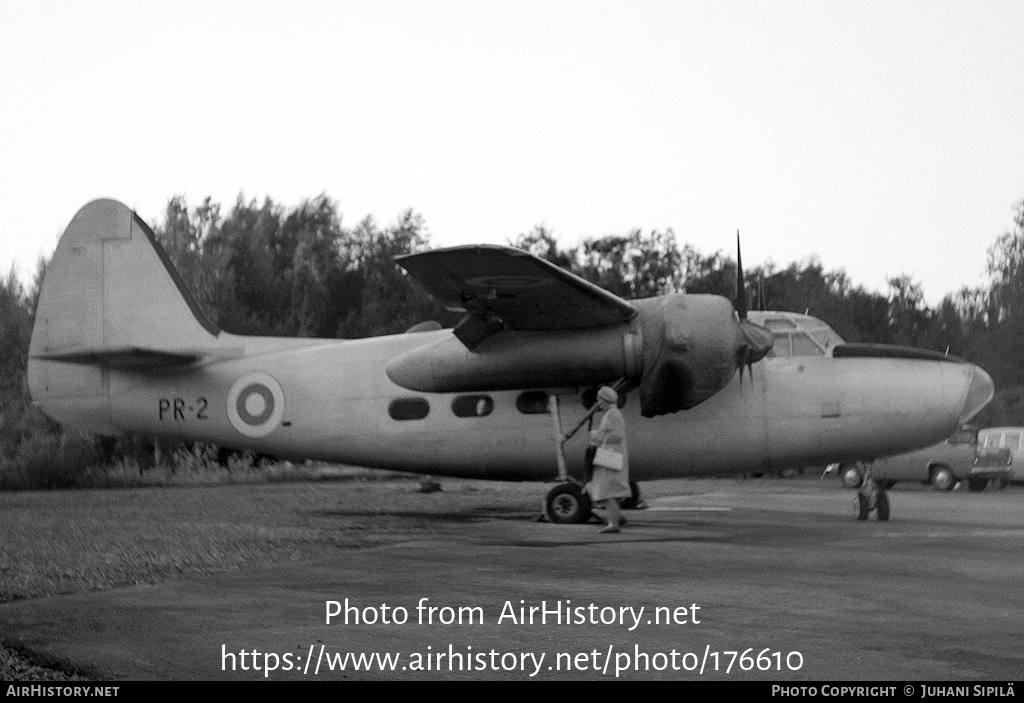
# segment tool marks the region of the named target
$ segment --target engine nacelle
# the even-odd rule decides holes
[[[676,294],[631,302],[640,313],[629,323],[598,328],[557,331],[499,331],[469,350],[455,335],[411,350],[387,363],[386,373],[394,383],[419,392],[473,392],[544,387],[593,386],[626,379],[631,386],[639,387],[641,412],[647,418],[690,408],[704,401],[726,386],[741,365],[760,360],[771,346],[771,333],[751,323],[737,320],[730,301],[721,296]]]
[[[642,330],[643,346],[642,374],[639,382],[641,413],[647,417],[669,413],[693,407],[709,398],[729,383],[737,368],[737,341],[738,325],[731,302],[722,296],[675,294],[632,302],[640,313],[638,319]]]
[[[621,378],[639,376],[641,355],[640,342],[628,323],[593,329],[557,331],[501,331],[487,338],[471,350],[453,335],[412,350],[393,359],[386,367],[387,376],[396,384],[420,392],[474,392],[525,388],[583,386],[610,383]]]

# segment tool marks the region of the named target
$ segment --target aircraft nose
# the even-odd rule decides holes
[[[979,367],[972,364],[970,380],[959,421],[960,425],[969,420],[983,408],[994,396],[994,384],[989,374]]]

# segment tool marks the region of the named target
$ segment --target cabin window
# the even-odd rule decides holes
[[[546,392],[542,391],[528,391],[519,395],[516,402],[517,409],[524,414],[543,414],[548,412],[548,397]]]
[[[1003,438],[1002,447],[1007,448],[1019,448],[1021,441],[1021,435],[1016,433],[1004,433]]]
[[[492,412],[494,405],[492,398],[486,395],[462,395],[455,398],[452,402],[452,412],[459,417],[483,417],[488,415]]]
[[[424,398],[400,398],[392,401],[389,406],[388,411],[391,418],[395,420],[417,420],[425,418],[429,412],[429,404]]]

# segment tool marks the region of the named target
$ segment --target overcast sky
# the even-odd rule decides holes
[[[1024,1],[780,2],[438,0],[343,2],[73,2],[0,0],[0,273],[13,265],[28,279],[40,254],[49,254],[77,208],[98,196],[120,199],[155,224],[171,195],[184,194],[193,205],[209,195],[228,209],[239,193],[291,205],[324,191],[337,201],[347,226],[370,214],[385,225],[408,207],[424,215],[434,246],[505,242],[543,222],[568,246],[583,237],[668,228],[706,254],[731,248],[740,229],[748,267],[771,260],[781,267],[817,254],[826,269],[845,269],[854,283],[884,293],[886,276],[911,274],[933,306],[946,294],[983,282],[987,248],[1012,226],[1013,207],[1024,195]]]

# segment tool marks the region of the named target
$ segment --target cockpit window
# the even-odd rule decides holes
[[[764,326],[773,331],[782,330],[789,330],[794,329],[798,326],[790,320],[783,318],[768,318],[764,320]]]
[[[824,321],[806,314],[776,311],[749,311],[749,319],[756,324],[760,324],[774,333],[775,348],[768,353],[770,357],[785,358],[797,356],[820,356],[829,354],[831,349],[844,343],[843,339]]]
[[[824,356],[824,350],[805,332],[801,332],[792,333],[793,356]]]
[[[767,355],[770,357],[790,357],[792,354],[791,350],[790,337],[789,332],[776,332],[774,335],[774,343],[772,348]]]
[[[830,335],[831,329],[820,329],[818,330],[810,330],[809,333],[814,340],[818,342],[820,346],[826,349],[835,342]]]
[[[799,330],[790,332],[776,331],[774,335],[774,347],[769,353],[769,357],[812,356],[821,356],[825,355],[824,345],[817,342],[806,331]]]

